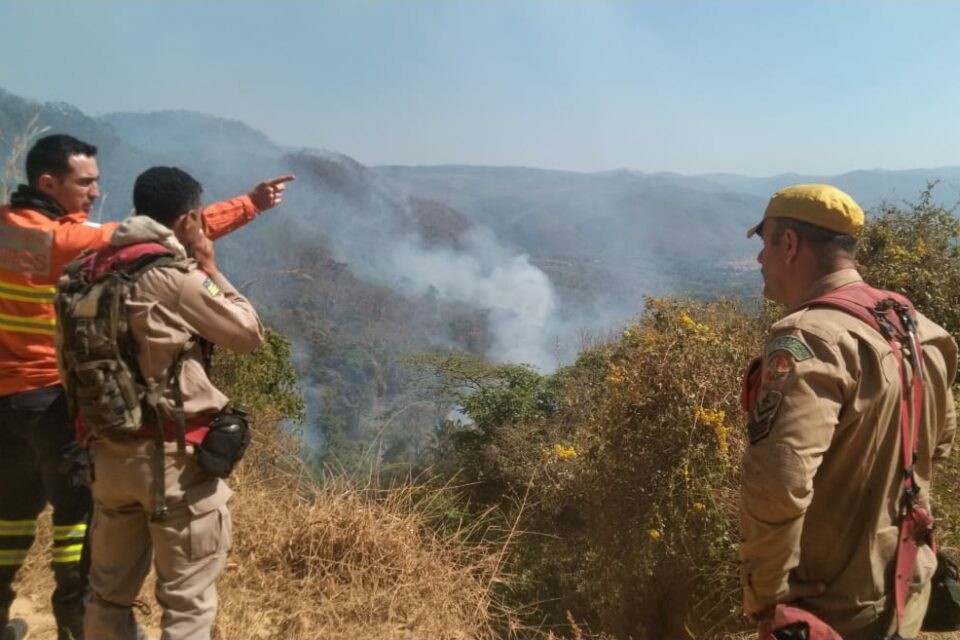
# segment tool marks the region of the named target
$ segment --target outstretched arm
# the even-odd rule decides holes
[[[279,205],[282,201],[286,183],[295,179],[294,175],[284,175],[262,181],[246,194],[210,205],[203,211],[203,228],[207,237],[216,240],[245,225],[264,211]]]

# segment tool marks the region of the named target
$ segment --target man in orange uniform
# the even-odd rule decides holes
[[[57,367],[54,345],[55,319],[53,304],[56,283],[65,264],[85,250],[107,247],[119,223],[94,224],[87,217],[100,193],[95,147],[67,135],[51,135],[38,140],[25,159],[28,184],[20,186],[7,206],[0,207],[0,640],[18,640],[27,632],[22,620],[9,621],[9,611],[15,595],[11,585],[34,540],[37,517],[48,501],[53,507],[54,535],[52,557],[56,586],[52,599],[59,640],[83,638],[83,599],[87,585],[86,562],[80,562],[91,506],[90,492],[72,468],[76,446]],[[282,176],[261,182],[247,194],[211,206],[203,211],[203,229],[214,240],[248,223],[260,212],[280,204],[286,182],[294,176]]]

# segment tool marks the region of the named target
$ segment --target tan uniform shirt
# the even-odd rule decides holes
[[[787,593],[789,580],[824,583],[827,591],[800,604],[845,635],[867,627],[892,608],[893,574],[898,532],[898,507],[902,493],[899,372],[888,342],[870,326],[846,312],[826,307],[795,311],[773,325],[763,363],[763,381],[758,401],[750,416],[750,440],[743,460],[741,573],[747,599],[765,607]],[[924,348],[925,372],[922,423],[916,473],[922,504],[929,508],[932,461],[948,454],[954,436],[955,412],[951,388],[957,369],[957,345],[946,331],[918,313],[918,333]],[[838,271],[819,280],[806,296],[808,300],[862,279],[854,269]],[[936,563],[930,547],[921,547],[914,578],[916,591],[928,582]],[[909,638],[920,629],[904,629],[900,633]]]
[[[136,342],[139,367],[147,382],[165,383],[169,368],[186,345],[197,336],[217,345],[239,353],[247,353],[256,349],[263,341],[263,328],[254,307],[222,275],[208,276],[191,259],[182,266],[164,266],[149,270],[137,280],[127,301],[130,330]],[[201,345],[194,344],[185,355],[179,380],[184,402],[184,411],[187,416],[220,411],[228,402],[228,398],[214,386],[205,371]],[[122,244],[126,241],[153,241],[166,245],[182,256],[184,251],[166,230],[139,215],[125,222],[115,234],[113,244]],[[172,417],[175,404],[172,388],[167,388],[160,404],[162,413]],[[152,231],[162,235],[152,238]]]

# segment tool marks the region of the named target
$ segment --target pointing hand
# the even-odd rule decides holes
[[[286,183],[294,180],[296,176],[290,175],[285,175],[266,180],[258,184],[248,194],[251,199],[258,210],[264,211],[279,205],[282,201]]]

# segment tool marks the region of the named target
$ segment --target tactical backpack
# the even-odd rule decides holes
[[[71,415],[78,417],[89,435],[116,439],[131,435],[143,427],[145,412],[156,405],[157,394],[148,389],[137,363],[136,345],[129,331],[126,301],[136,280],[152,268],[182,262],[168,249],[155,243],[143,243],[120,248],[111,247],[99,252],[88,252],[67,265],[59,282],[55,302],[60,342],[58,356]]]

